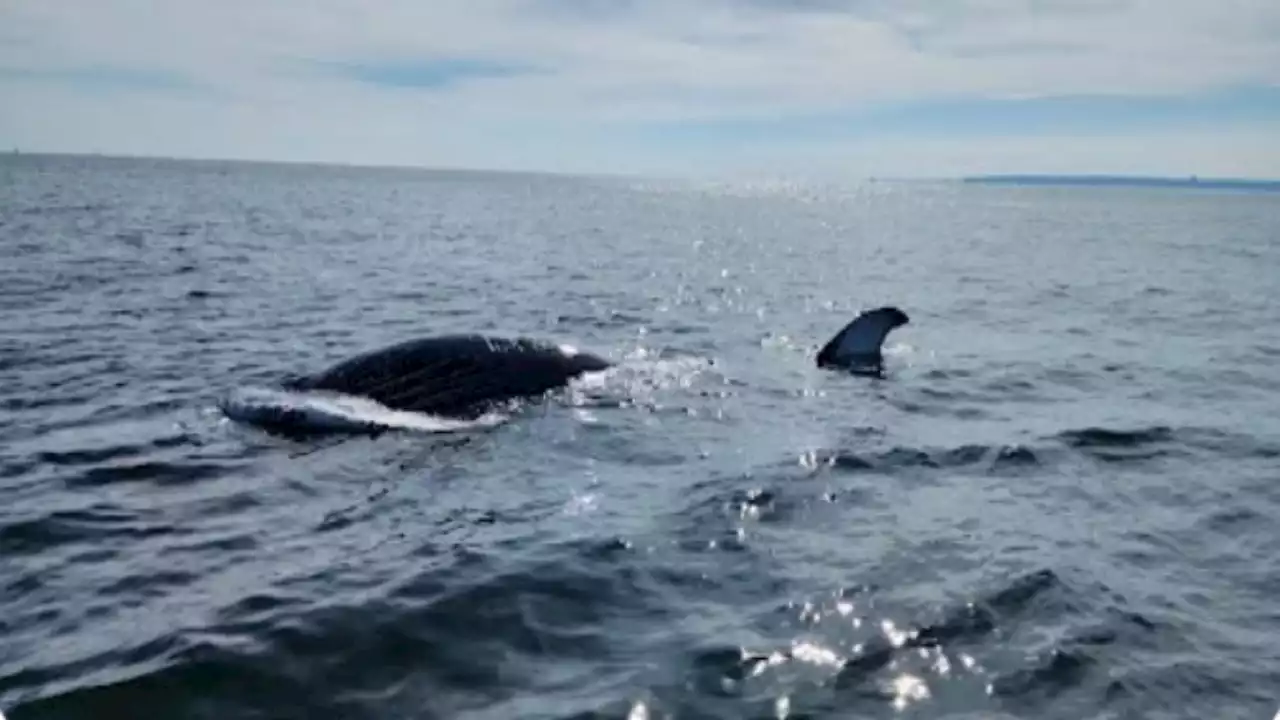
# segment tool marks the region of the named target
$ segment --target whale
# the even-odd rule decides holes
[[[477,334],[450,334],[413,338],[363,352],[313,373],[289,376],[278,382],[282,391],[344,397],[349,408],[351,399],[375,402],[380,409],[398,413],[408,412],[459,420],[474,420],[519,400],[541,397],[587,374],[610,370],[615,364],[602,356],[543,340],[521,337],[502,337]],[[906,314],[896,307],[888,306],[862,312],[821,347],[814,360],[819,368],[863,375],[881,375],[883,368],[882,346],[891,331],[910,322]],[[305,425],[318,432],[380,432],[385,429],[380,421],[350,421],[345,414],[330,412],[325,406],[281,407],[273,403],[251,404],[236,413],[249,421],[282,429]]]
[[[563,386],[586,373],[607,370],[613,365],[602,357],[567,346],[524,337],[509,338],[474,334],[456,334],[411,339],[354,356],[315,374],[291,377],[282,382],[283,389],[298,392],[325,391],[370,399],[390,409],[454,418],[476,418],[497,406],[514,400],[539,396]]]

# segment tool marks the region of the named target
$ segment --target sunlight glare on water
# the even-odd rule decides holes
[[[1280,364],[1276,193],[1158,188],[1022,187],[939,182],[697,184],[576,177],[34,156],[0,157],[0,307],[6,332],[0,339],[0,542],[0,705],[11,720],[136,716],[140,707],[167,718],[651,718],[1132,717],[1252,720],[1276,713],[1280,644],[1276,628]],[[473,422],[425,417],[342,397],[281,393],[274,383],[387,343],[454,331],[531,336],[597,354],[619,364],[549,396]],[[884,378],[852,377],[815,368],[813,354],[861,310],[891,303],[912,319],[888,338]],[[342,429],[382,429],[356,438],[314,440],[265,434],[244,420],[294,412]]]

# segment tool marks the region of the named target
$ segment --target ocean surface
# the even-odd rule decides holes
[[[548,718],[1173,718],[1271,720],[1280,699],[1280,194],[1237,190],[989,185],[955,182],[727,183],[19,155],[0,162],[0,708],[10,720],[46,718]],[[220,400],[400,339],[459,330],[533,336],[579,346],[620,362],[617,370],[484,425],[413,425],[380,436],[289,440],[226,418]],[[912,316],[889,340],[883,380],[821,372],[812,365],[814,351],[860,310],[889,303]]]

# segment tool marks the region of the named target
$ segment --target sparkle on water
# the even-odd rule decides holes
[[[6,588],[0,600],[0,704],[12,719],[136,716],[140,707],[166,718],[353,718],[1132,717],[1254,719],[1276,712],[1280,639],[1276,625],[1280,356],[1280,206],[1272,193],[1132,188],[987,187],[952,183],[683,183],[512,175],[21,156],[0,159],[0,305],[6,329],[0,340],[0,548]],[[381,344],[427,333],[478,332],[545,338],[619,363],[554,395],[475,424],[415,416],[354,399],[279,393],[271,383]],[[889,338],[885,379],[854,378],[815,370],[812,354],[861,309],[890,303],[913,318]],[[229,418],[298,411],[321,423],[390,425],[395,432],[338,441],[283,439]]]

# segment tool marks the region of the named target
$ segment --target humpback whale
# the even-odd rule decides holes
[[[470,334],[455,334],[415,338],[362,353],[314,373],[285,378],[278,386],[285,391],[340,395],[374,402],[391,411],[412,412],[453,419],[475,420],[513,400],[534,398],[564,386],[583,374],[611,369],[612,363],[600,356],[543,341],[520,337],[509,338]],[[819,368],[878,375],[882,368],[881,348],[888,333],[909,321],[906,314],[891,306],[862,312],[818,351],[815,362]],[[244,409],[238,414],[259,424],[288,428],[305,424],[318,431],[329,422],[331,430],[379,430],[381,424],[372,420],[367,428],[355,422],[329,419],[323,410],[270,409]],[[326,416],[322,423],[314,416]]]
[[[414,339],[360,354],[313,375],[291,378],[282,383],[290,391],[329,391],[368,398],[394,410],[412,411],[447,417],[477,417],[496,405],[517,398],[533,397],[562,386],[584,373],[606,370],[612,365],[599,356],[528,338],[500,338],[473,334],[436,336]]]

